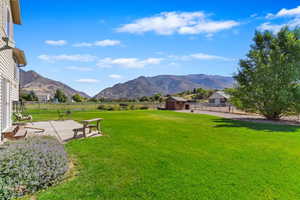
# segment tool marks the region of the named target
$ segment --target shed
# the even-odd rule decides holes
[[[187,100],[183,98],[179,97],[178,97],[171,96],[166,99],[166,110],[180,110],[189,109],[189,104],[187,104]]]
[[[227,104],[230,97],[230,96],[223,91],[216,91],[216,92],[212,94],[209,98],[209,104],[213,106],[226,106],[226,104]]]

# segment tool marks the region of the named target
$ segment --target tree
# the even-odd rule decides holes
[[[38,101],[38,97],[36,95],[34,91],[30,91],[29,93],[25,93],[21,94],[21,99],[22,99],[26,101]]]
[[[289,30],[288,27],[284,27],[276,35],[268,31],[255,33],[254,42],[250,50],[245,59],[240,60],[240,68],[238,72],[234,77],[237,82],[236,90],[231,91],[233,102],[238,108],[248,111],[257,112],[263,115],[268,119],[278,120],[283,115],[296,108],[299,102],[300,86],[299,88],[300,68],[300,29]]]
[[[139,101],[144,102],[149,101],[149,98],[146,96],[144,96],[140,98]]]
[[[95,102],[95,103],[99,101],[98,99],[93,97],[93,98],[88,99],[89,102]]]
[[[155,94],[153,97],[154,101],[157,101],[162,102],[162,95],[159,93]]]
[[[76,102],[83,102],[84,100],[84,98],[78,94],[76,94],[72,96],[72,99]]]
[[[60,102],[66,102],[67,101],[67,97],[62,90],[58,89],[57,89],[54,96],[54,99],[57,99],[59,103]]]
[[[194,95],[195,93],[194,99],[206,99],[208,96],[209,91],[208,93],[208,91],[202,88],[197,88],[196,90],[195,88]]]

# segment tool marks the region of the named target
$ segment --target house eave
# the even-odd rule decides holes
[[[27,63],[24,51],[21,50],[17,48],[14,48],[13,50],[13,54],[19,67],[24,67],[28,64]]]
[[[20,4],[19,0],[10,0],[11,11],[12,13],[13,23],[16,24],[20,25],[22,24],[21,17],[21,13]]]

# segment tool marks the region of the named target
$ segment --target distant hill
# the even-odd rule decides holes
[[[230,77],[215,75],[196,74],[194,75],[184,75],[180,76],[172,75],[162,75],[151,77],[146,77],[142,76],[124,83],[117,84],[112,87],[107,88],[103,90],[94,97],[98,98],[117,99],[123,98],[127,98],[131,99],[135,98],[139,98],[143,96],[151,96],[157,93],[160,93],[164,95],[169,94],[173,94],[196,88],[213,89],[221,89],[233,87],[234,79]]]
[[[74,89],[65,84],[58,81],[52,80],[44,77],[32,70],[28,71],[20,70],[20,81],[21,91],[25,92],[34,91],[35,93],[44,94],[50,94],[52,97],[57,89],[61,89],[69,98],[73,96],[75,94],[80,94],[81,96],[89,98],[89,96],[85,93]]]

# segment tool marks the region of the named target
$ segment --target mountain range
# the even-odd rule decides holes
[[[37,94],[49,94],[50,96],[54,96],[55,90],[60,89],[70,98],[75,94],[79,94],[84,97],[89,98],[89,97],[90,96],[83,92],[79,91],[76,90],[61,82],[49,79],[42,76],[34,71],[30,70],[31,71],[25,71],[21,69],[20,72],[20,81],[21,91],[24,92],[28,92],[33,91]]]
[[[162,75],[150,77],[141,76],[135,79],[123,83],[119,83],[103,90],[93,97],[95,98],[116,99],[126,98],[129,99],[139,98],[145,96],[151,96],[155,94],[160,93],[164,95],[177,93],[196,88],[213,89],[221,89],[233,87],[234,79],[231,77],[216,75],[194,74],[192,75]],[[20,84],[22,92],[28,92],[33,91],[38,94],[48,94],[52,97],[56,90],[61,89],[70,98],[75,94],[79,94],[84,97],[89,98],[89,95],[81,91],[78,91],[61,82],[50,79],[42,76],[36,72],[31,70],[29,71],[20,70]]]
[[[129,98],[127,99],[139,98],[143,96],[151,96],[155,94],[160,93],[164,95],[177,93],[196,88],[213,89],[221,89],[233,87],[234,81],[235,80],[231,77],[216,75],[194,74],[192,75],[162,75],[150,77],[141,76],[133,80],[123,83],[116,84],[112,87],[107,88],[103,90],[94,97],[97,98],[103,98],[112,99]]]

